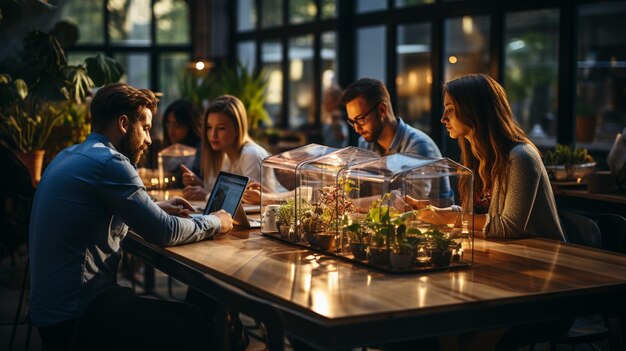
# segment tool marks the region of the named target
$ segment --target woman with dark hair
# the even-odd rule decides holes
[[[473,194],[460,194],[462,201],[473,201],[475,214],[475,225],[483,226],[487,237],[509,238],[528,237],[543,237],[564,241],[565,237],[559,221],[554,197],[547,174],[538,150],[515,121],[504,90],[495,80],[485,74],[471,74],[454,79],[444,84],[444,111],[441,121],[445,126],[451,138],[457,139],[461,150],[461,163],[474,172]],[[420,212],[420,216],[425,220],[438,221],[439,217],[453,215],[457,207],[442,209],[430,206]]]
[[[190,101],[180,99],[173,102],[168,106],[163,114],[163,130],[164,134],[163,143],[164,147],[177,143],[183,144],[194,148],[199,146],[200,142],[200,125],[201,113],[198,107]]]
[[[204,180],[200,179],[195,173],[187,169],[183,173],[184,197],[191,200],[205,199],[209,194],[220,171],[224,171],[249,177],[252,182],[260,183],[261,165],[262,160],[269,155],[267,151],[251,139],[248,133],[247,113],[243,104],[238,98],[230,95],[223,95],[212,101],[207,110],[203,123],[200,168]]]

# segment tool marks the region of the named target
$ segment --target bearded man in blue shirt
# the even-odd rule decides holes
[[[91,310],[89,333],[95,336],[94,344],[106,349],[153,345],[157,348],[168,347],[186,349],[207,348],[208,321],[197,308],[187,304],[138,298],[130,289],[122,288],[116,283],[117,269],[121,257],[120,244],[130,227],[147,241],[163,246],[183,244],[211,238],[232,229],[232,218],[224,210],[196,218],[186,218],[193,208],[185,199],[175,198],[159,203],[153,202],[147,193],[135,166],[151,142],[149,133],[158,102],[152,91],[136,89],[125,84],[115,84],[104,87],[97,92],[91,104],[92,132],[83,143],[69,147],[58,154],[47,168],[36,191],[30,223],[30,284],[29,313],[32,324],[38,328],[44,344],[51,350],[65,350],[69,348],[74,331],[85,310]]]

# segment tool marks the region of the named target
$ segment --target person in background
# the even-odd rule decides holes
[[[171,103],[165,110],[163,114],[163,129],[164,133],[163,148],[177,143],[196,148],[200,148],[200,129],[201,113],[198,107],[189,100],[180,99]]]
[[[249,177],[251,182],[260,184],[261,166],[262,160],[270,154],[251,139],[248,133],[247,113],[242,102],[234,96],[224,95],[213,100],[208,107],[204,121],[202,135],[202,152],[201,167],[202,178],[185,166],[180,166],[183,170],[184,198],[191,200],[201,200],[207,198],[220,171],[224,171]]]
[[[359,147],[377,152],[381,156],[399,153],[409,153],[432,158],[441,158],[441,152],[435,143],[427,134],[408,125],[400,118],[395,116],[392,107],[388,90],[379,80],[368,78],[362,78],[351,84],[343,94],[341,102],[345,105],[348,116],[347,122],[360,136],[358,143]]]
[[[515,121],[504,89],[492,78],[483,74],[471,74],[454,79],[444,84],[444,111],[441,121],[445,126],[451,138],[457,139],[461,150],[461,162],[474,173],[474,194],[460,194],[463,201],[473,202],[475,217],[475,227],[485,228],[486,237],[501,238],[543,237],[561,241],[565,240],[558,216],[554,197],[547,173],[538,150]],[[443,209],[430,206],[419,212],[422,218],[431,222],[442,220],[447,216],[454,216],[455,207]]]
[[[84,142],[67,148],[57,155],[46,169],[38,186],[32,208],[29,239],[30,279],[29,315],[31,321],[39,330],[43,342],[50,350],[67,350],[73,341],[75,349],[113,348],[120,345],[129,348],[171,348],[194,349],[207,348],[211,322],[196,307],[180,303],[140,298],[136,297],[133,290],[116,285],[117,270],[121,256],[120,245],[130,227],[147,241],[159,245],[169,246],[209,239],[232,230],[232,218],[224,210],[196,218],[184,218],[193,210],[191,205],[181,197],[158,203],[153,202],[145,189],[135,167],[151,142],[149,133],[156,108],[156,97],[148,90],[139,90],[125,84],[114,84],[99,89],[91,104],[92,132]]]
[[[179,99],[168,105],[163,114],[163,143],[159,151],[173,144],[181,144],[196,149],[196,157],[193,158],[193,162],[187,164],[193,172],[200,173],[201,145],[200,131],[201,111],[193,102],[183,99]],[[183,188],[182,177],[182,171],[178,164],[170,166],[174,168],[166,169],[171,175],[175,176],[176,181],[172,186],[178,188]]]
[[[324,91],[323,98],[323,116],[322,133],[324,140],[324,145],[337,148],[342,148],[347,147],[349,142],[348,127],[346,123],[342,112],[341,99],[343,92],[339,86],[335,85],[332,85]]]

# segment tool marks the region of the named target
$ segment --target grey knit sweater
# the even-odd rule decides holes
[[[565,237],[559,221],[555,200],[546,170],[538,153],[530,144],[519,144],[512,149],[510,154],[506,177],[506,184],[504,189],[498,182],[494,183],[489,211],[490,220],[486,232],[486,237],[499,238],[543,237],[556,240],[565,241]]]

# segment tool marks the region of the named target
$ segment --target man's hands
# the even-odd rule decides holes
[[[182,198],[178,197],[175,197],[168,200],[157,203],[157,205],[167,213],[171,215],[182,217],[188,217],[190,213],[194,212],[193,206],[189,202]]]
[[[209,193],[209,192],[204,189],[202,182],[197,175],[196,175],[188,168],[182,164],[179,166],[183,173],[182,174],[183,184],[185,187],[183,190],[183,197],[190,200],[204,200]]]
[[[223,234],[228,232],[232,230],[233,226],[233,220],[231,214],[223,210],[219,210],[210,214],[216,216],[220,221],[221,228],[219,233]]]

